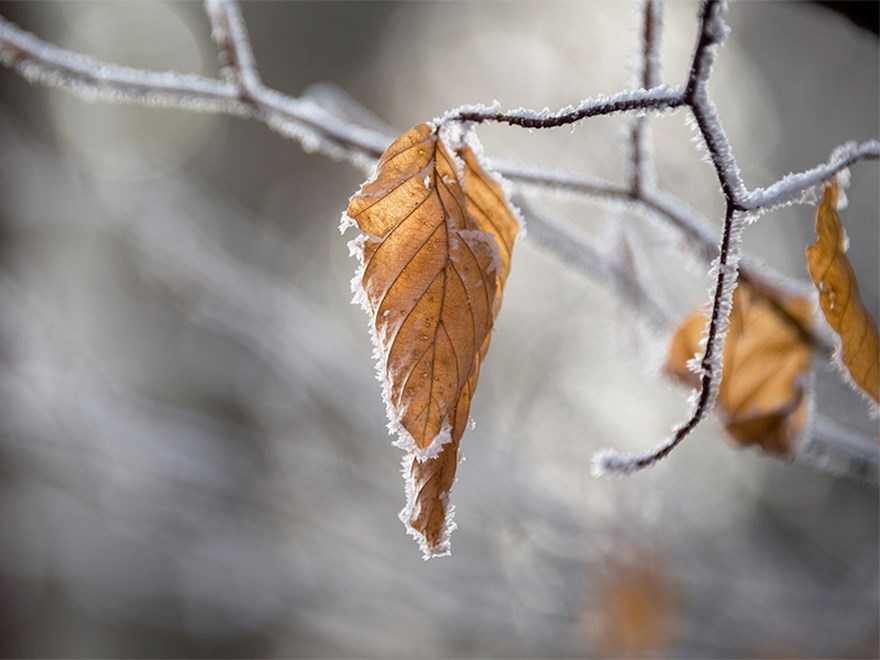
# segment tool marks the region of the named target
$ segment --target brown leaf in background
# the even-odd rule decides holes
[[[587,612],[588,640],[591,651],[605,657],[668,657],[670,647],[681,632],[681,597],[679,588],[667,570],[664,562],[654,553],[641,550],[628,560],[614,559],[605,566],[594,596],[592,606]]]
[[[812,305],[807,298],[791,298],[780,303],[782,309],[744,283],[740,283],[735,292],[723,357],[722,379],[719,390],[717,412],[728,433],[741,445],[756,444],[769,453],[790,455],[807,419],[810,394],[806,382],[813,358],[813,350],[809,341],[792,321],[807,329],[812,328]],[[700,342],[706,321],[703,312],[697,312],[686,319],[675,332],[670,343],[665,370],[668,375],[693,387],[699,386],[699,376],[687,368],[687,362],[703,351]]]
[[[355,279],[356,297],[370,314],[391,432],[398,434],[398,444],[412,454],[403,461],[409,501],[401,516],[410,530],[423,544],[426,556],[447,553],[452,518],[447,496],[454,480],[459,441],[467,425],[471,398],[476,387],[480,364],[488,348],[493,322],[500,308],[502,288],[509,271],[511,251],[520,227],[498,182],[482,168],[469,144],[464,146],[453,155],[431,127],[423,123],[402,135],[382,155],[375,174],[350,201],[347,215],[365,233],[352,244],[363,265]]]
[[[826,188],[817,213],[815,225],[818,236],[816,243],[806,248],[807,266],[814,284],[819,292],[820,306],[827,321],[840,337],[840,347],[839,356],[855,384],[876,402],[880,404],[880,339],[876,324],[861,301],[857,279],[850,263],[846,256],[846,239],[843,227],[836,211],[838,194],[837,185],[833,183]]]

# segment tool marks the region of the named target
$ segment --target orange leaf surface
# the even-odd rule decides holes
[[[682,606],[680,589],[660,557],[651,552],[641,551],[626,559],[610,559],[604,565],[593,595],[594,605],[584,613],[591,650],[601,656],[630,658],[647,657],[669,657],[669,648],[681,632]]]
[[[352,198],[346,215],[364,233],[350,244],[362,265],[353,282],[356,298],[370,314],[378,369],[389,420],[389,430],[398,436],[396,443],[409,453],[403,462],[409,502],[401,515],[410,532],[419,539],[427,556],[446,553],[452,525],[448,495],[455,477],[459,443],[465,429],[481,362],[488,349],[492,325],[500,307],[503,284],[509,271],[512,248],[520,227],[497,180],[483,169],[469,143],[451,152],[435,130],[424,123],[403,134],[382,155],[375,175]]]
[[[807,383],[813,356],[812,346],[791,320],[796,320],[804,329],[812,328],[812,305],[807,298],[792,298],[783,302],[784,314],[765,297],[758,294],[747,284],[741,282],[735,292],[723,357],[722,379],[717,400],[717,412],[728,433],[741,445],[756,444],[769,453],[790,455],[806,423],[810,404]],[[700,377],[688,368],[688,362],[703,351],[700,341],[705,325],[705,315],[699,311],[686,319],[675,332],[670,343],[665,370],[668,375],[693,387],[698,387]]]
[[[807,265],[812,279],[819,293],[820,305],[826,319],[839,336],[840,344],[838,355],[855,385],[876,403],[880,403],[880,343],[876,324],[861,301],[857,279],[845,252],[846,240],[843,227],[836,211],[838,192],[836,184],[827,186],[817,213],[815,226],[818,236],[816,243],[806,248]]]

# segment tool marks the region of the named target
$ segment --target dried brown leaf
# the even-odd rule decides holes
[[[741,445],[756,444],[769,453],[790,456],[807,420],[810,396],[806,382],[812,365],[813,351],[809,340],[798,327],[808,329],[812,328],[812,306],[807,298],[792,298],[776,304],[756,292],[747,284],[741,283],[735,292],[723,359],[722,379],[719,389],[717,412],[728,433]],[[699,377],[688,368],[688,362],[703,351],[700,341],[705,324],[705,315],[699,311],[686,319],[675,332],[670,343],[665,370],[668,375],[693,387],[699,386]]]
[[[820,305],[826,319],[839,336],[840,344],[838,355],[856,387],[880,405],[880,338],[877,327],[861,300],[857,278],[846,255],[846,238],[842,224],[836,211],[838,194],[837,185],[832,183],[826,189],[817,213],[815,225],[818,236],[816,243],[806,248],[807,265],[812,279],[819,293]]]
[[[351,244],[362,265],[352,284],[358,299],[371,316],[371,326],[391,431],[398,436],[397,444],[409,452],[403,463],[409,501],[401,516],[411,533],[421,541],[427,556],[446,553],[452,525],[448,495],[455,477],[459,443],[465,429],[481,362],[489,346],[492,325],[500,308],[503,284],[509,272],[511,252],[520,226],[498,181],[481,166],[471,146],[466,143],[452,152],[432,127],[422,124],[401,135],[382,155],[375,175],[351,199],[347,215],[364,233]]]
[[[613,559],[604,566],[593,599],[593,607],[586,611],[589,637],[593,649],[606,657],[669,657],[670,647],[681,632],[682,598],[679,586],[661,558],[652,552],[640,551],[629,560]]]

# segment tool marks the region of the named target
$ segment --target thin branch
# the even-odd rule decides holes
[[[708,264],[717,254],[718,231],[711,223],[684,202],[670,194],[658,190],[645,188],[638,196],[628,187],[599,178],[568,171],[544,168],[493,158],[493,168],[505,177],[519,183],[521,187],[540,192],[585,195],[594,200],[601,200],[625,206],[636,206],[645,211],[661,216],[683,235],[700,257]],[[778,274],[779,278],[790,282],[792,287],[798,286],[796,282]]]
[[[641,86],[645,89],[653,88],[660,84],[660,62],[659,55],[663,7],[662,0],[645,0],[644,8],[642,52]]]
[[[656,177],[652,155],[652,146],[649,130],[647,115],[637,115],[632,119],[630,129],[630,141],[631,147],[629,173],[630,187],[634,196],[638,198],[646,187],[654,187]],[[643,89],[650,89],[660,84],[659,71],[659,48],[662,23],[662,0],[645,0],[643,6],[642,45],[640,61],[640,84]]]
[[[826,184],[834,175],[861,160],[880,160],[880,140],[871,140],[860,144],[848,142],[834,150],[827,163],[797,174],[789,174],[767,188],[758,188],[746,195],[740,204],[745,210],[758,210],[762,213],[793,203],[814,202],[807,197],[809,193]]]
[[[262,86],[249,38],[238,4],[224,0],[205,0],[205,10],[212,27],[212,38],[218,48],[218,55],[225,78],[239,87],[243,97],[253,97],[253,92]]]
[[[0,63],[15,70],[30,82],[52,87],[65,88],[86,99],[171,107],[215,113],[223,113],[246,117],[251,115],[251,107],[238,101],[236,88],[228,83],[197,75],[172,72],[154,72],[101,62],[90,57],[62,49],[39,39],[0,16]]]
[[[685,94],[685,100],[690,109],[710,157],[725,198],[738,210],[747,193],[734,157],[730,143],[725,134],[716,108],[708,93],[708,81],[714,61],[715,46],[722,44],[729,30],[723,20],[723,3],[719,0],[705,0],[701,8],[700,17],[700,31],[692,62]]]
[[[603,200],[609,203],[627,207],[635,207],[643,212],[661,217],[683,235],[699,258],[709,265],[717,255],[720,235],[716,228],[698,212],[674,196],[659,189],[647,187],[637,196],[625,186],[574,172],[545,169],[504,160],[492,159],[494,169],[507,178],[517,182],[523,188],[535,190],[588,195],[595,200]],[[814,288],[807,282],[790,278],[752,257],[743,254],[740,270],[740,276],[762,294],[773,300],[794,296],[809,296],[813,294]],[[832,347],[823,347],[830,354]]]
[[[183,74],[176,72],[156,72],[110,64],[54,46],[21,29],[0,16],[0,63],[16,71],[30,82],[65,89],[87,100],[172,108],[258,119],[285,136],[297,138],[306,150],[318,150],[331,157],[350,160],[360,165],[378,158],[390,142],[389,136],[341,122],[312,102],[283,95],[260,84],[257,98],[242,97],[239,85],[194,74]]]
[[[532,129],[544,129],[570,125],[588,118],[632,111],[664,111],[684,105],[684,89],[680,87],[659,86],[645,90],[636,90],[585,100],[574,106],[569,106],[554,113],[546,109],[539,112],[522,108],[505,112],[485,106],[470,106],[452,111],[440,119],[444,122],[459,121],[478,123],[497,122]]]
[[[703,0],[698,17],[699,29],[698,38],[691,61],[686,88],[685,97],[689,104],[693,104],[702,87],[704,92],[714,63],[714,51],[712,47],[721,44],[727,36],[728,28],[724,23],[722,16],[724,9],[722,0]]]

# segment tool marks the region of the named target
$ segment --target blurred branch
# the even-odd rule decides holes
[[[808,435],[798,449],[795,460],[837,475],[853,477],[876,484],[880,478],[880,446],[868,440],[861,434],[824,415],[816,414]]]
[[[257,98],[242,95],[239,84],[196,75],[173,72],[156,72],[115,65],[60,48],[41,40],[0,16],[0,63],[14,70],[31,82],[65,89],[87,100],[172,108],[258,119],[285,136],[295,138],[308,150],[318,150],[329,156],[347,159],[363,167],[379,156],[390,141],[388,136],[340,122],[312,102],[287,96],[265,87],[256,78]],[[230,51],[226,49],[223,56],[229,57]],[[254,81],[249,79],[248,84],[254,87]]]
[[[670,307],[640,280],[637,273],[624,260],[626,254],[615,254],[613,250],[601,247],[586,238],[583,232],[579,232],[557,220],[544,215],[533,207],[523,195],[516,195],[513,201],[529,219],[529,236],[586,276],[610,287],[614,293],[637,313],[642,313],[651,326],[659,332],[667,331],[676,321],[669,311]]]
[[[206,0],[205,9],[212,26],[212,37],[219,50],[219,56],[225,77],[239,88],[242,97],[254,99],[258,97],[263,86],[259,76],[250,42],[237,4],[216,0]]]
[[[657,86],[660,80],[659,73],[660,66],[659,49],[662,25],[662,5],[660,0],[644,0],[643,10],[642,40],[639,66],[641,88],[647,89]],[[631,149],[628,161],[630,188],[634,197],[640,197],[644,187],[654,187],[656,180],[648,122],[649,118],[645,115],[636,115],[631,122]]]

